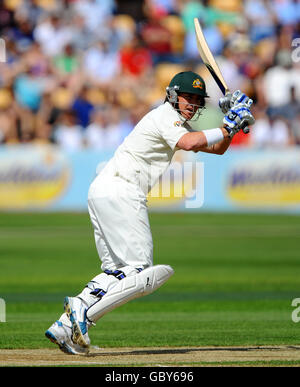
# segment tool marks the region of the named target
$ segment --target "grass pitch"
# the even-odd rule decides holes
[[[291,314],[295,308],[291,306],[292,300],[300,297],[300,217],[284,215],[230,214],[170,214],[150,213],[154,244],[154,264],[170,264],[175,270],[175,275],[161,288],[151,295],[130,302],[104,316],[90,332],[92,343],[101,347],[210,346],[272,345],[300,345],[300,324],[292,321]],[[95,247],[92,227],[87,214],[40,214],[36,213],[16,214],[1,214],[0,215],[0,297],[6,301],[6,323],[0,323],[0,349],[17,348],[54,348],[44,336],[44,331],[63,313],[63,297],[77,295],[88,281],[100,272],[100,264]]]

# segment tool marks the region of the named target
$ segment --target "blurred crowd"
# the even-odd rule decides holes
[[[55,143],[67,150],[116,148],[144,114],[165,100],[165,88],[174,74],[180,70],[190,69],[200,73],[206,81],[209,95],[209,108],[219,117],[218,100],[222,95],[210,75],[199,59],[194,32],[193,17],[199,18],[209,45],[219,64],[225,79],[232,90],[239,89],[245,92],[254,100],[253,111],[256,121],[249,135],[239,133],[234,139],[233,144],[257,147],[282,147],[300,144],[300,0],[210,0],[204,1],[186,0],[2,0],[0,4],[0,36],[6,47],[6,61],[0,64],[0,143],[7,144],[35,142],[44,143]]]

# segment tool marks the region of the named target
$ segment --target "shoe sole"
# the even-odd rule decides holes
[[[45,332],[45,336],[53,343],[57,345],[62,352],[73,355],[77,354],[68,346],[64,343],[59,342],[55,336],[48,330]]]
[[[90,344],[86,343],[86,342],[83,336],[80,328],[73,315],[73,312],[69,302],[69,298],[67,296],[64,301],[64,309],[70,320],[72,324],[72,341],[82,347],[88,349]]]

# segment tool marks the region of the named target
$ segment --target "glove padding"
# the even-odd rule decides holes
[[[225,97],[220,98],[219,102],[219,106],[223,113],[225,114],[233,107],[238,104],[242,103],[246,105],[250,108],[253,102],[253,100],[249,98],[246,94],[242,93],[240,90],[236,90],[233,94],[229,93],[226,94]]]
[[[228,132],[229,133],[229,137],[232,138],[240,129],[244,128],[249,125],[253,125],[255,121],[255,120],[249,109],[248,105],[247,105],[243,103],[239,103],[232,108],[226,113],[224,117],[223,122],[225,128]]]

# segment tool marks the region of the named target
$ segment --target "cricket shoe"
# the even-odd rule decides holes
[[[68,326],[60,321],[58,320],[52,324],[49,329],[45,332],[45,336],[52,342],[58,345],[59,349],[65,353],[74,355],[78,355],[87,354],[88,350],[72,342],[72,331],[71,324]]]
[[[65,297],[64,304],[64,309],[72,324],[72,341],[77,344],[83,348],[88,349],[90,345],[90,340],[88,334],[88,327],[92,324],[87,321],[86,313],[87,309],[86,306],[80,298],[74,297]]]

